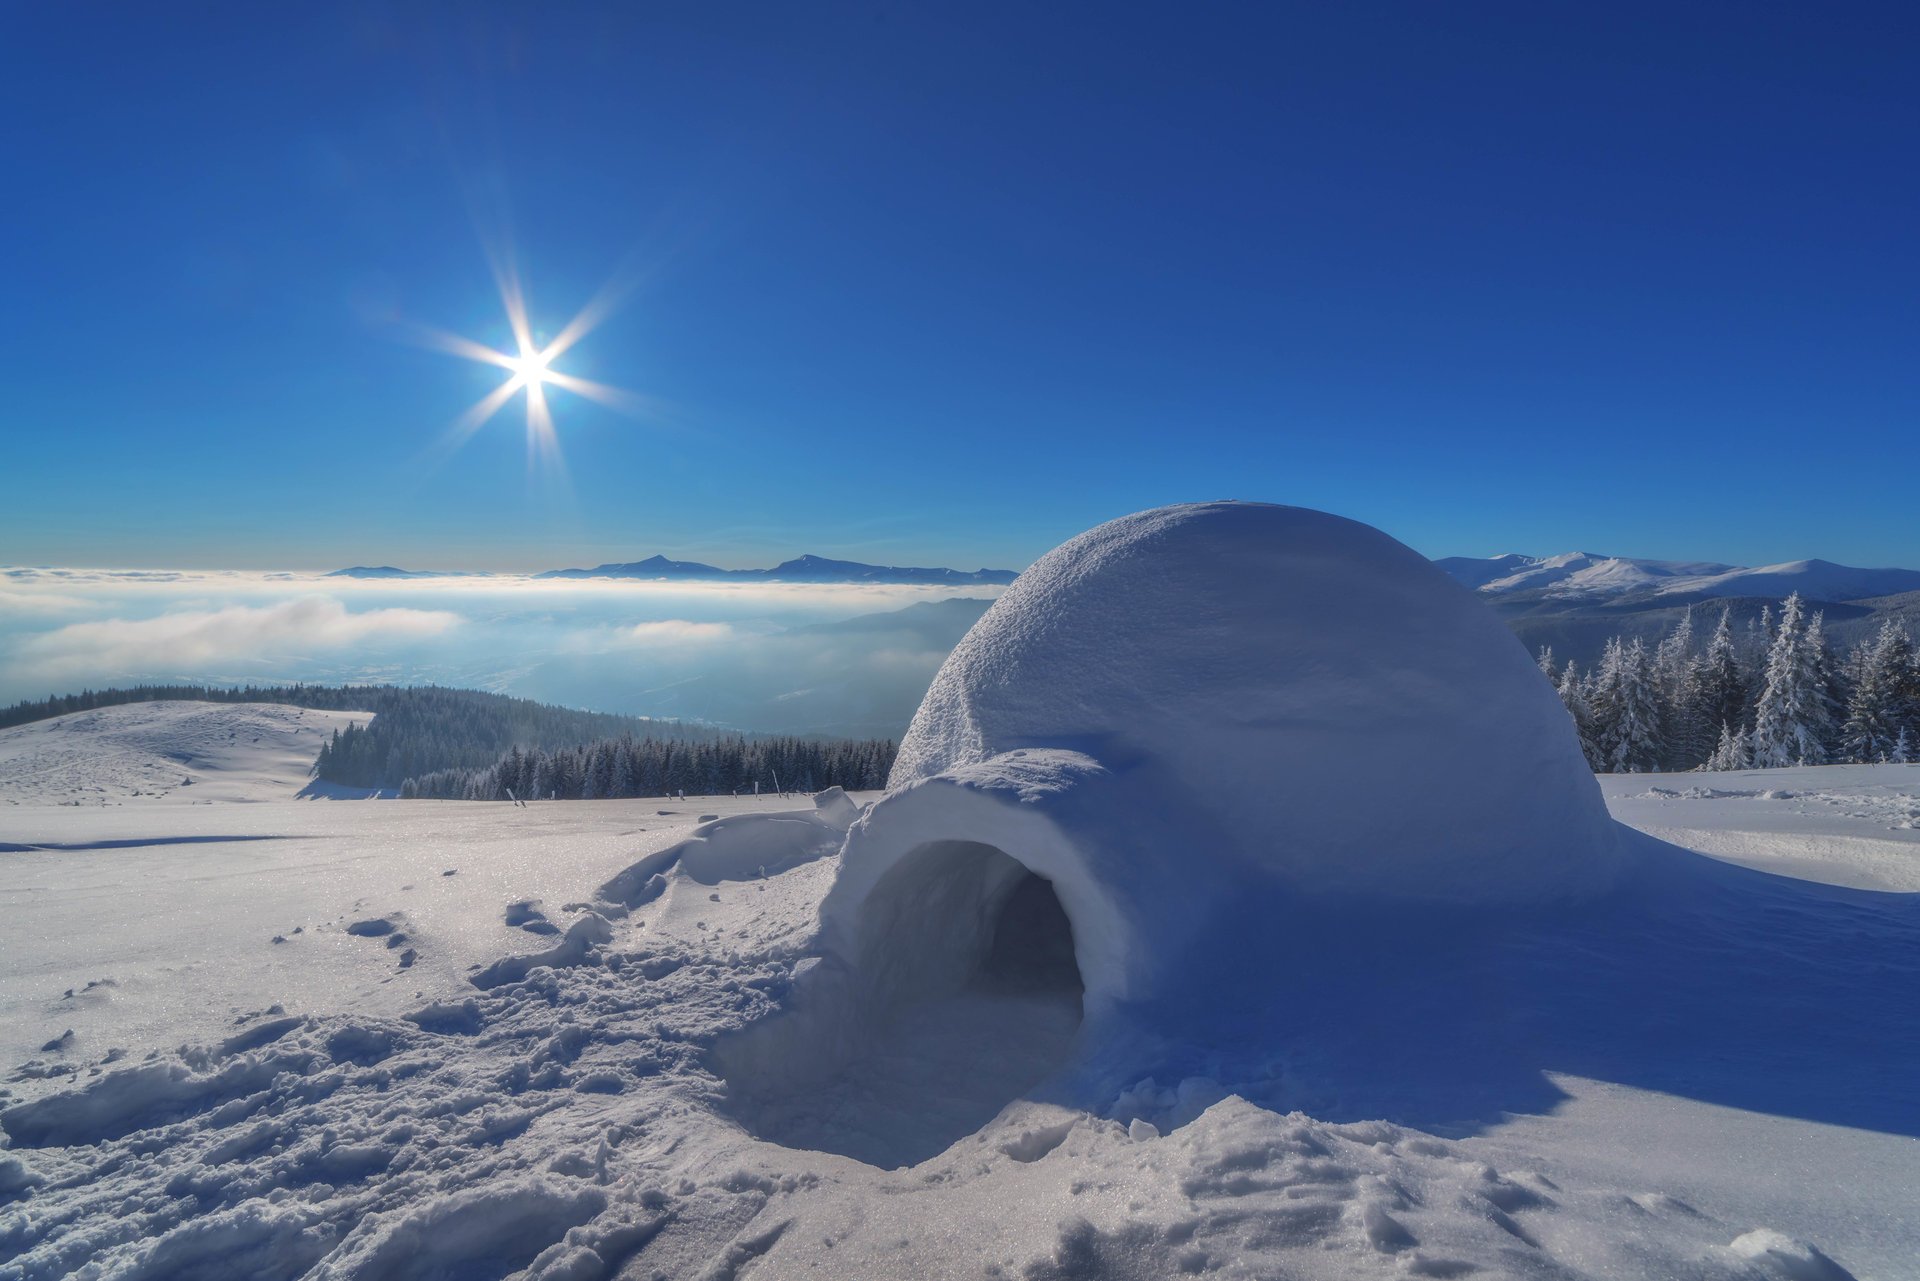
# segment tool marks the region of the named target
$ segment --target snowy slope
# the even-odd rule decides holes
[[[1796,591],[1809,598],[1827,601],[1849,601],[1920,590],[1920,571],[1894,568],[1862,569],[1820,560],[1804,560],[1751,568],[1712,563],[1636,559],[1575,552],[1542,558],[1509,554],[1488,558],[1448,557],[1434,562],[1455,579],[1488,595],[1499,596],[1536,592],[1552,598],[1607,598],[1651,595],[1727,597],[1783,597]]]
[[[1531,922],[1489,917],[1473,935],[1438,935],[1415,914],[1265,923],[1300,944],[1288,964],[1248,978],[1271,989],[1277,1020],[1250,1049],[1164,1072],[1090,1108],[1030,1087],[996,1116],[996,1065],[1019,1040],[1009,1025],[984,1042],[903,1025],[896,1053],[819,1091],[812,1134],[801,1115],[773,1143],[713,1069],[715,1046],[782,1007],[814,951],[815,908],[833,878],[832,827],[779,800],[463,805],[27,808],[0,811],[0,839],[46,847],[0,858],[6,1062],[31,1061],[0,1084],[0,1278],[818,1277],[1679,1277],[1729,1281],[1910,1277],[1920,1249],[1920,1121],[1911,1104],[1920,899],[1837,889],[1671,856],[1678,883]],[[1920,769],[1775,772],[1793,797],[1682,798],[1697,775],[1608,781],[1615,812],[1673,832],[1742,832],[1765,845],[1764,859],[1836,885],[1892,883],[1920,800]],[[951,1145],[899,1171],[842,1154],[913,1125],[951,1131]],[[1390,805],[1399,771],[1381,769],[1374,785]]]
[[[306,787],[322,743],[337,729],[370,720],[368,713],[318,710],[281,705],[159,701],[85,711],[0,730],[0,804],[120,804],[134,800],[192,804],[289,799]]]
[[[1704,774],[1603,776],[1600,781],[1614,815],[1655,836],[1744,866],[1860,889],[1920,892],[1920,766],[1840,766]]]

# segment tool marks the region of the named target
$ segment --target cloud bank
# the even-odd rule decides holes
[[[441,635],[462,622],[460,615],[444,610],[380,608],[353,613],[339,600],[324,596],[307,596],[264,606],[231,605],[213,610],[185,610],[142,619],[114,618],[69,624],[25,639],[18,647],[20,675],[47,680],[94,675],[134,674],[161,669],[193,669],[236,661],[283,658],[309,651],[329,651],[374,641],[413,640]]]
[[[574,706],[692,720],[772,732],[898,735],[948,651],[997,590],[970,588],[957,600],[951,587],[861,584],[672,583],[625,580],[537,580],[507,576],[390,581],[333,579],[314,574],[0,567],[0,704],[116,683],[435,683],[485,689]]]

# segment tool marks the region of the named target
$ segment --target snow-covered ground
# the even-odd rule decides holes
[[[818,950],[817,907],[834,880],[844,808],[771,798],[502,805],[420,802],[0,806],[0,1063],[0,1278],[158,1278],[1051,1278],[1480,1276],[1765,1279],[1914,1277],[1920,1252],[1920,901],[1916,837],[1920,768],[1848,767],[1739,776],[1642,776],[1604,781],[1617,817],[1755,872],[1636,838],[1645,874],[1601,904],[1448,917],[1383,907],[1242,923],[1271,937],[1272,966],[1245,977],[1257,1016],[1240,1046],[1090,1045],[1075,1030],[1078,999],[1038,944],[951,1001],[909,1011],[831,1072],[819,1045],[740,1034],[786,1007]],[[1153,1077],[1098,1101],[1070,1097],[1060,1065],[1088,1055],[1148,1064]],[[1403,771],[1383,765],[1368,785],[1391,806]]]
[[[281,705],[162,701],[108,707],[0,729],[0,805],[117,805],[132,801],[192,804],[288,799],[305,787],[321,744],[337,729],[371,720],[366,712],[327,711]]]
[[[1920,892],[1920,765],[1855,766],[1850,765],[1741,772],[1607,776],[1601,782],[1613,814],[1636,828],[1694,850],[1761,870],[1862,889]]]

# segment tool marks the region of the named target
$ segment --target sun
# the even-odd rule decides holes
[[[549,367],[550,354],[542,351],[526,350],[517,357],[509,358],[505,366],[513,375],[513,382],[522,386],[532,383],[556,382],[555,374]]]
[[[417,335],[425,344],[470,360],[499,367],[508,373],[505,380],[452,423],[441,441],[441,453],[452,453],[518,395],[525,395],[529,466],[538,460],[563,470],[548,388],[558,388],[634,416],[647,415],[649,403],[631,393],[554,369],[554,362],[599,324],[629,287],[617,278],[606,286],[549,341],[536,345],[523,290],[510,256],[490,256],[517,354],[508,353],[442,329],[416,328]]]

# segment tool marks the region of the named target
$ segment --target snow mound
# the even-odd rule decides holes
[[[1054,1081],[1084,1107],[1140,1062],[1139,1045],[1224,1046],[1241,1042],[1270,999],[1280,937],[1310,902],[1337,911],[1480,910],[1588,899],[1615,881],[1625,849],[1555,693],[1491,611],[1419,555],[1365,525],[1300,508],[1220,502],[1155,510],[1099,526],[1042,558],[982,618],[943,666],[905,738],[888,794],[850,827],[834,886],[822,906],[822,963],[807,975],[789,1011],[718,1048],[735,1114],[759,1136],[886,1165],[919,1161],[979,1126],[1008,1101]]]
[[[1369,526],[1313,510],[1248,502],[1158,508],[1101,525],[1045,555],[996,602],[942,666],[907,734],[890,783],[894,789],[973,767],[1018,749],[1071,749],[1088,755],[1157,807],[1206,789],[1243,798],[1236,806],[1211,806],[1191,850],[1157,857],[1190,865],[1230,860],[1254,865],[1301,891],[1486,901],[1576,896],[1605,884],[1617,863],[1611,823],[1561,707],[1519,644],[1491,611],[1419,554]],[[1395,803],[1382,804],[1370,785],[1382,761],[1405,766]]]
[[[0,803],[82,805],[261,801],[291,799],[308,785],[313,763],[328,736],[352,722],[369,723],[371,713],[322,710],[266,703],[215,703],[183,700],[140,703],[89,710],[0,730]]]
[[[966,846],[983,845],[1048,883],[1063,908],[1090,1007],[1243,989],[1268,919],[1306,900],[1499,906],[1585,899],[1615,882],[1625,849],[1555,693],[1495,615],[1426,559],[1371,527],[1324,513],[1266,504],[1220,503],[1161,508],[1104,524],[1044,556],[990,609],[944,664],[905,737],[888,794],[852,829],[823,918],[828,953],[860,977],[864,1002],[892,1005],[910,985],[949,987],[987,954],[1013,875],[980,881],[982,898],[951,908],[969,929],[929,928],[923,906],[928,867]],[[900,959],[944,948],[942,961]]]

